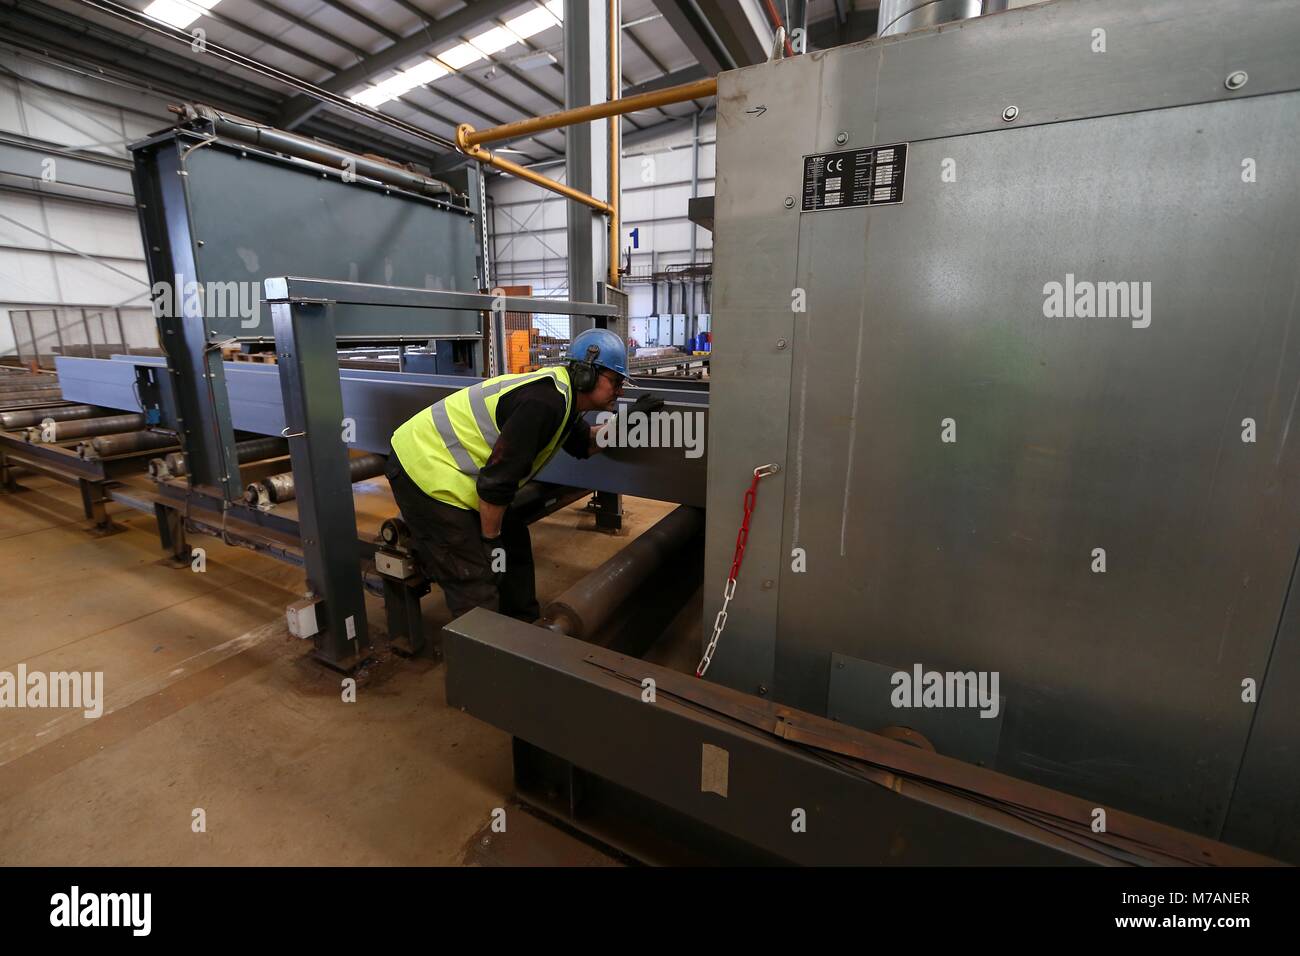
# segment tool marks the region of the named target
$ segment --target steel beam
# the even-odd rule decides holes
[[[332,666],[348,670],[367,656],[370,643],[360,570],[361,557],[356,544],[356,518],[348,460],[348,448],[342,437],[344,414],[337,359],[337,336],[331,309],[322,304],[273,300],[271,310],[279,358],[279,373],[293,473],[298,479],[299,519],[308,587],[317,601],[318,632],[313,636],[316,655]]]
[[[906,744],[788,708],[488,611],[475,608],[442,629],[449,703],[642,800],[645,813],[672,813],[749,852],[747,858],[810,865],[1177,865],[1182,864],[1265,865],[1276,861],[1116,810],[1109,812],[1107,832],[1091,832],[1092,802],[1030,784]],[[667,842],[657,815],[642,822],[657,840]],[[570,823],[585,826],[580,793]]]
[[[564,0],[565,105],[568,110],[605,100],[606,73],[605,4],[596,0]],[[571,298],[590,300],[596,299],[596,282],[608,272],[604,260],[606,222],[603,217],[585,206],[570,201],[566,204],[568,293]],[[567,128],[566,185],[592,196],[608,195],[606,135],[597,135],[593,123],[581,123]],[[570,321],[571,335],[594,325],[593,321],[575,318]]]
[[[686,459],[681,449],[663,448],[614,449],[581,461],[563,453],[556,455],[538,477],[546,482],[697,506],[704,505],[708,454]],[[477,382],[478,378],[345,369],[339,373],[345,415],[356,424],[354,448],[386,455],[391,435],[403,421],[454,391]],[[134,387],[136,366],[164,366],[163,358],[121,355],[113,360],[57,357],[65,397],[106,408],[141,411]],[[230,362],[224,364],[232,426],[241,432],[279,436],[286,425],[277,366]],[[709,393],[697,384],[684,381],[669,383],[646,382],[647,388],[626,388],[620,407],[624,409],[644,392],[652,391],[666,400],[665,411],[702,412],[704,432],[707,436]]]
[[[39,181],[44,180],[50,168],[47,161],[53,160],[54,181],[62,185],[82,187],[119,195],[132,195],[130,166],[107,158],[93,159],[53,144],[8,139],[0,143],[0,173],[15,175]]]
[[[518,0],[479,0],[454,13],[418,30],[349,68],[341,71],[319,85],[333,93],[344,94],[367,80],[375,79],[389,69],[398,68],[437,45],[507,11],[518,4]],[[300,93],[286,102],[280,112],[278,125],[291,130],[321,109],[323,102]]]

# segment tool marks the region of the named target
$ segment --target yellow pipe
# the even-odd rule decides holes
[[[462,151],[475,160],[487,164],[546,189],[588,206],[607,215],[611,214],[613,210],[610,204],[496,155],[481,147],[468,145],[465,139],[466,131],[473,130],[466,123],[457,128],[457,141]]]
[[[585,106],[527,119],[479,131],[468,124],[461,124],[456,131],[457,146],[469,157],[601,212],[610,217],[609,246],[609,284],[617,288],[620,283],[619,269],[621,222],[618,209],[621,149],[621,124],[615,120],[611,120],[609,132],[609,194],[612,202],[606,202],[496,155],[484,148],[481,144],[520,137],[540,132],[716,95],[717,79],[710,78],[629,97],[621,97],[621,67],[619,54],[621,35],[619,0],[612,0],[609,22],[609,74],[607,102]]]
[[[710,78],[607,102],[588,105],[476,131],[471,129],[462,148],[519,137],[584,122],[588,122],[616,115],[623,115],[657,107],[717,95],[717,78]]]
[[[620,285],[621,229],[620,207],[621,201],[620,181],[621,163],[621,113],[612,113],[607,120],[608,128],[608,193],[611,210],[609,214],[608,251],[608,284],[615,289]],[[621,106],[621,0],[608,0],[608,34],[607,49],[608,71],[607,98],[609,106]]]

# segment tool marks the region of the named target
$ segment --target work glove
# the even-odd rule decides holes
[[[632,405],[630,411],[648,414],[658,410],[664,406],[665,402],[661,397],[652,393],[645,393],[639,397]]]

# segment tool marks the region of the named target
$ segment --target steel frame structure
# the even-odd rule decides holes
[[[334,667],[349,668],[367,656],[367,624],[356,539],[356,520],[347,463],[349,450],[339,434],[344,413],[336,344],[342,337],[417,338],[429,328],[434,315],[472,312],[489,313],[495,305],[507,311],[547,311],[599,317],[617,316],[615,305],[508,297],[504,302],[489,294],[463,293],[286,277],[265,280],[265,297],[271,308],[285,416],[284,437],[288,438],[296,484],[307,581],[315,600],[319,630],[313,637],[317,657]]]

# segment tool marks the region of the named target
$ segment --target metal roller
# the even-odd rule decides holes
[[[84,419],[105,415],[108,410],[92,405],[67,405],[41,409],[28,409],[0,412],[0,430],[11,430],[38,425],[45,420],[52,420],[56,422]]]
[[[113,457],[120,455],[178,445],[178,438],[172,432],[150,431],[136,431],[117,434],[110,434],[93,437],[77,446],[77,454],[84,459]]]
[[[6,397],[18,393],[24,393],[34,391],[43,391],[60,388],[58,382],[54,380],[35,380],[26,382],[14,382],[0,384],[0,397]]]
[[[293,500],[296,496],[296,489],[292,472],[286,472],[268,477],[248,485],[245,495],[246,504],[268,511],[273,505]],[[350,479],[353,483],[375,477],[383,473],[387,464],[386,457],[376,454],[368,454],[352,458],[349,460]]]
[[[44,400],[62,400],[62,389],[56,385],[52,386],[20,390],[14,389],[0,391],[0,401],[7,403],[32,402]]]
[[[242,464],[282,456],[288,453],[288,442],[284,439],[273,436],[268,436],[236,443],[236,455],[238,463]],[[182,452],[174,452],[161,459],[154,459],[149,464],[149,475],[157,480],[183,476],[188,473],[186,455]]]
[[[235,443],[235,458],[239,463],[258,462],[265,458],[278,458],[289,453],[289,442],[273,436],[262,438],[255,438]],[[175,451],[163,459],[155,459],[159,466],[155,467],[155,462],[149,462],[149,475],[156,477],[179,477],[190,474],[183,451]]]
[[[540,623],[552,630],[581,639],[589,639],[605,624],[624,601],[659,568],[703,529],[703,511],[687,506],[680,506],[544,608]]]
[[[30,442],[56,442],[73,439],[132,432],[146,427],[147,423],[145,416],[137,413],[103,417],[54,422],[52,428],[39,427],[29,428],[26,439]]]

